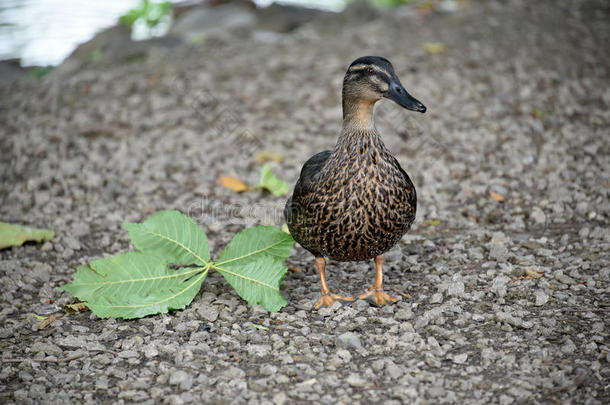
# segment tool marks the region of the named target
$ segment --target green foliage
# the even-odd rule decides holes
[[[368,0],[369,3],[373,6],[383,8],[391,8],[403,5],[412,3],[414,0]],[[346,0],[346,2],[350,2],[354,0]]]
[[[218,270],[235,289],[237,293],[251,305],[261,304],[271,311],[277,311],[287,304],[280,291],[280,284],[287,270],[283,263],[292,249],[293,241],[291,236],[274,227],[260,226],[246,229],[237,234],[221,254],[217,262],[211,261],[205,232],[190,218],[176,211],[162,211],[152,216],[143,223],[124,223],[133,244],[141,252],[130,252],[91,262],[89,266],[82,266],[78,269],[73,282],[61,287],[84,302],[99,317],[134,318],[185,308],[195,297],[210,269]]]
[[[148,27],[153,27],[157,25],[166,17],[171,13],[171,2],[167,1],[157,2],[149,0],[141,0],[138,6],[130,10],[119,18],[119,23],[129,27],[133,27],[136,21],[142,19]]]
[[[143,223],[123,223],[129,234],[133,245],[142,252],[163,258],[172,263],[184,265],[196,264],[202,266],[207,265],[210,260],[210,256],[206,234],[192,219],[176,211],[163,211],[153,215]]]
[[[102,58],[103,54],[102,50],[98,48],[93,51],[90,56],[90,60],[93,62],[99,62]]]
[[[280,284],[285,275],[287,270],[283,263],[290,253],[293,245],[293,241],[291,236],[274,227],[259,227],[246,229],[237,234],[221,254],[214,266],[243,298],[251,305],[261,304],[271,311],[277,311],[287,304],[279,290]]]
[[[14,246],[20,246],[24,243],[29,241],[38,242],[43,242],[51,240],[55,235],[55,233],[49,230],[32,228],[1,222],[0,223],[0,249],[2,249]]]
[[[46,66],[36,66],[31,69],[29,73],[31,76],[37,79],[40,79],[45,76],[52,71],[55,67],[50,65]]]
[[[267,190],[276,196],[281,196],[285,194],[289,189],[289,185],[284,181],[278,178],[271,170],[269,166],[266,164],[261,168],[260,182],[259,187]]]
[[[100,317],[137,318],[153,314],[166,313],[170,310],[185,308],[197,294],[209,268],[184,268],[173,271],[167,262],[154,256],[138,252],[130,252],[91,262],[90,266],[80,266],[73,282],[62,287],[71,294],[86,302],[87,306]]]

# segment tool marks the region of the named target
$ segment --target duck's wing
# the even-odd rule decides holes
[[[328,159],[332,152],[331,150],[327,150],[318,153],[311,157],[304,165],[302,169],[298,180],[295,186],[294,194],[297,194],[297,191],[306,193],[310,191],[310,186],[311,187],[314,181],[315,175],[320,172],[320,171]]]
[[[293,199],[298,201],[303,197],[314,191],[314,187],[316,183],[315,175],[320,172],[333,151],[327,150],[316,154],[306,161],[302,168],[299,178],[295,185],[293,195],[287,201],[284,211],[284,216],[288,224],[291,225],[293,221],[292,203]]]

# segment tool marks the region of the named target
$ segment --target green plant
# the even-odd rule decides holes
[[[395,7],[402,5],[407,4],[411,2],[411,0],[369,0],[370,3],[375,6],[380,7],[384,7],[388,8]]]
[[[171,1],[165,1],[157,2],[149,0],[141,0],[138,6],[130,10],[119,18],[119,23],[133,28],[134,24],[140,19],[144,21],[148,27],[154,27],[160,23],[170,15],[171,11]]]
[[[37,66],[33,67],[30,71],[30,75],[36,79],[40,79],[45,76],[49,73],[54,69],[54,66]]]
[[[217,270],[249,305],[261,304],[270,311],[278,311],[287,304],[280,291],[280,284],[287,271],[284,262],[290,253],[294,242],[291,236],[277,228],[269,226],[259,226],[245,229],[236,235],[215,261],[211,260],[205,232],[189,217],[177,211],[163,211],[153,215],[143,223],[124,223],[132,242],[139,252],[129,252],[92,262],[79,268],[72,282],[61,288],[85,302],[92,311],[100,317],[137,318],[184,308],[190,303],[198,292],[210,269]]]
[[[18,225],[0,222],[0,249],[2,249],[14,246],[20,246],[26,242],[43,242],[50,241],[55,235],[55,233],[49,230],[26,227]]]
[[[384,8],[391,8],[403,5],[412,3],[414,1],[412,0],[368,0],[369,4],[375,7]],[[351,2],[355,0],[345,0],[346,4]]]

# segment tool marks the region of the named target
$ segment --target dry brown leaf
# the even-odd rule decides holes
[[[57,319],[57,315],[56,314],[52,314],[45,319],[38,322],[38,326],[39,330],[45,329],[45,328],[55,320]]]
[[[67,314],[72,314],[74,313],[88,311],[89,309],[86,304],[85,302],[77,302],[79,303],[69,304],[64,307],[64,309]]]
[[[222,187],[230,189],[236,192],[242,192],[248,190],[249,187],[241,180],[234,177],[228,176],[219,176],[217,181]]]
[[[494,200],[501,203],[502,202],[505,200],[504,196],[496,192],[492,191],[490,191],[490,197]]]
[[[537,279],[541,278],[544,274],[544,271],[537,270],[531,269],[526,269],[525,272],[525,278],[528,279]]]
[[[284,160],[284,156],[278,153],[269,151],[262,151],[258,153],[257,153],[254,158],[257,163],[261,164],[270,163],[268,162],[282,163]]]

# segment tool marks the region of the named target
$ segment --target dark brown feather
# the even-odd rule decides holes
[[[416,191],[409,177],[385,146],[377,132],[372,128],[364,130],[344,129],[333,151],[325,151],[317,154],[307,161],[295,186],[293,195],[287,202],[284,213],[293,238],[306,249],[317,257],[324,256],[341,261],[357,261],[371,259],[391,249],[409,229],[415,218],[416,208]]]

